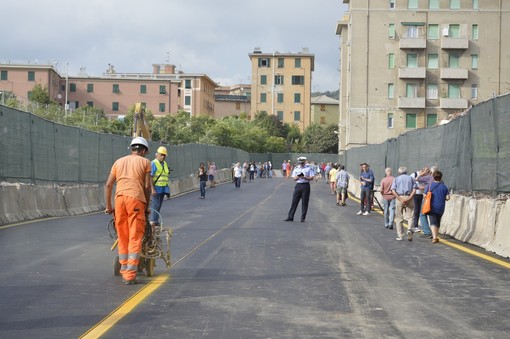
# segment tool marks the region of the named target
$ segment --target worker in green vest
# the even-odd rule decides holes
[[[168,185],[169,179],[169,168],[166,162],[167,150],[165,147],[161,146],[156,151],[155,158],[151,163],[151,181],[152,185],[151,194],[151,202],[150,207],[152,211],[149,220],[151,225],[159,225],[159,214],[165,195],[170,196],[170,190]]]

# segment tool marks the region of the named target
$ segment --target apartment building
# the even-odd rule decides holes
[[[311,97],[311,123],[317,123],[322,125],[337,124],[339,120],[339,101],[335,99],[329,97],[325,95],[319,95],[321,96]]]
[[[214,117],[215,89],[218,85],[205,74],[197,74],[178,72],[173,64],[154,64],[152,73],[117,73],[112,64],[102,76],[88,76],[82,68],[79,75],[66,77],[62,75],[51,65],[34,65],[0,64],[0,90],[10,91],[21,99],[30,97],[30,92],[36,83],[48,88],[51,99],[64,107],[66,96],[68,107],[71,111],[85,105],[101,108],[108,116],[116,116],[125,115],[130,107],[139,102],[156,116],[162,116],[182,110],[189,112],[193,115],[203,114]]]
[[[281,122],[292,124],[297,124],[302,131],[311,124],[311,82],[314,69],[314,56],[306,48],[297,53],[281,53],[276,51],[271,53],[264,53],[257,47],[253,52],[249,54],[252,68],[251,109],[251,115],[264,111],[271,115],[276,115]]]
[[[234,115],[239,115],[243,113],[250,114],[251,98],[251,84],[237,84],[237,85],[217,87],[215,93],[215,109],[214,118],[216,119]]]
[[[349,8],[337,25],[336,34],[340,36],[340,101],[339,140],[340,150],[368,144],[378,143],[413,129],[433,126],[451,114],[460,112],[495,95],[510,92],[510,1],[492,0],[342,0]]]
[[[65,98],[65,93],[61,92],[62,76],[56,70],[53,64],[0,64],[0,90],[2,93],[2,99],[8,96],[15,95],[21,102],[27,102],[31,94],[31,92],[36,84],[40,84],[48,89],[50,99],[63,105]]]

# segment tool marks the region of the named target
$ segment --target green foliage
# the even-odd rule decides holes
[[[335,133],[338,129],[337,125],[331,124],[324,127],[318,123],[314,123],[305,129],[303,138],[304,140],[304,151],[312,153],[336,153],[338,149],[338,137]]]
[[[174,114],[156,118],[149,109],[145,113],[145,118],[151,128],[153,140],[173,145],[188,143],[198,143],[218,145],[240,149],[254,153],[277,152],[294,152],[311,151],[336,153],[337,141],[333,132],[334,125],[325,128],[319,125],[308,128],[304,135],[297,125],[284,124],[275,117],[259,111],[250,122],[247,113],[242,113],[238,116],[230,116],[217,120],[205,115],[191,116],[187,111],[180,111]],[[68,125],[83,128],[91,131],[129,136],[133,134],[134,105],[129,108],[125,116],[119,119],[108,118],[102,110],[94,107],[84,106],[66,113],[63,108],[54,103],[47,102],[44,95],[45,89],[40,86],[33,90],[37,99],[43,102],[34,102],[28,107],[17,101],[15,97],[9,97],[11,107],[26,107],[35,114],[49,120]]]
[[[288,132],[288,125],[284,125],[276,116],[270,115],[266,112],[256,112],[253,122],[255,125],[267,130],[270,135],[280,137],[285,137]]]
[[[36,84],[32,90],[31,93],[30,100],[37,103],[41,104],[46,105],[50,104],[51,102],[48,89],[39,84]]]

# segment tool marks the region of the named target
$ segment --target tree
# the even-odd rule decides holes
[[[29,99],[34,102],[44,105],[47,105],[51,103],[51,102],[48,89],[39,84],[36,84],[33,88]]]
[[[286,137],[287,152],[298,152],[302,151],[302,138],[303,138],[300,130],[297,124],[293,124],[289,126],[289,130]]]
[[[305,152],[318,153],[336,153],[338,149],[338,137],[334,132],[338,130],[338,126],[331,124],[325,127],[317,123],[313,123],[305,129],[303,137],[304,141],[303,144]]]
[[[284,124],[274,115],[268,115],[268,113],[264,111],[255,113],[255,116],[253,122],[256,125],[267,130],[269,135],[279,137],[285,137],[288,132],[288,125]]]

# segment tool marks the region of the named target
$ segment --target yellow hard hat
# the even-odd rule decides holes
[[[164,146],[161,146],[157,149],[157,153],[160,154],[167,155],[167,150]]]

